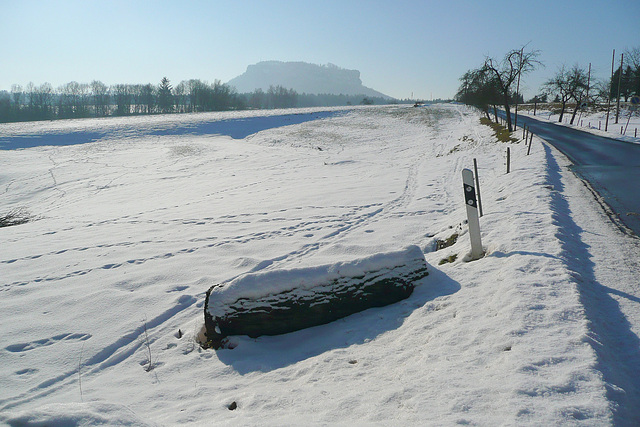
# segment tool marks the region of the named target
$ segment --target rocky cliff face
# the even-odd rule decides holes
[[[389,98],[385,95],[370,88],[363,86],[360,77],[360,71],[344,69],[332,64],[322,65],[311,64],[303,62],[264,61],[247,67],[247,72],[229,81],[228,84],[235,87],[241,93],[252,92],[256,89],[260,88],[266,91],[271,86],[279,85],[289,89],[295,89],[298,93],[319,94],[329,94],[362,95]]]

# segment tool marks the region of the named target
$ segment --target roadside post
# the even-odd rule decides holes
[[[620,71],[618,81],[617,100],[616,111],[615,124],[619,124],[620,102],[620,96],[622,81],[622,77],[623,71],[622,73],[624,62],[624,53],[622,53],[621,56],[620,67]]]
[[[462,174],[465,200],[471,245],[471,260],[476,260],[482,257],[484,253],[483,251],[480,232],[478,212],[478,207],[476,197],[476,193],[474,185],[474,173],[469,169],[463,169]]]

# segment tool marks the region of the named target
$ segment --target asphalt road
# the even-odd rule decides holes
[[[524,123],[530,127],[531,131],[551,144],[567,156],[573,163],[572,169],[583,179],[590,183],[591,187],[599,194],[621,222],[640,237],[640,144],[627,143],[562,126],[552,123],[540,121],[529,117],[518,115],[517,122],[519,130]]]

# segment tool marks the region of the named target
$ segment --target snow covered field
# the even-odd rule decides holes
[[[608,220],[589,192],[568,170],[566,159],[535,137],[528,157],[525,144],[511,144],[511,174],[505,174],[505,144],[496,142],[489,127],[479,124],[479,113],[458,104],[418,108],[401,106],[359,107],[291,125],[289,113],[316,114],[319,110],[184,115],[0,125],[0,137],[91,134],[95,142],[66,146],[46,146],[0,152],[0,213],[24,206],[38,220],[0,229],[0,318],[0,421],[11,424],[250,425],[637,425],[640,421],[638,334],[639,330],[638,240],[621,234]],[[203,350],[196,341],[203,325],[204,292],[213,284],[229,281],[245,273],[324,265],[420,246],[431,269],[408,299],[386,307],[367,310],[336,322],[285,335],[259,338],[233,337],[234,350]],[[484,214],[480,221],[486,257],[469,263],[464,258],[470,250],[461,180],[462,168],[471,168],[477,158]],[[193,127],[207,128],[213,120],[235,119],[235,128],[247,127],[246,117],[274,116],[280,125],[228,136],[193,132]],[[460,233],[456,245],[436,251],[436,241]],[[456,261],[439,265],[453,254]]]

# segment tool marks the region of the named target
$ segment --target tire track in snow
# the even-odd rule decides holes
[[[343,238],[352,232],[368,227],[372,224],[397,215],[406,215],[398,212],[415,200],[418,183],[418,172],[428,155],[434,154],[422,151],[417,158],[411,158],[404,187],[402,193],[394,199],[371,211],[360,215],[350,216],[344,219],[345,224],[325,235],[317,243],[306,245],[294,251],[264,261],[249,272],[259,271],[268,268],[275,268],[276,261],[282,263],[310,256],[322,248],[330,245]],[[431,131],[436,133],[436,138],[443,131],[449,132],[449,138],[454,133],[446,128],[442,128],[441,117],[434,119],[429,115],[428,127]],[[451,196],[443,184],[446,180],[442,178],[438,187],[444,191],[437,199],[450,199]],[[461,170],[461,160],[457,160],[455,171]],[[457,113],[464,119],[462,112],[456,109]],[[386,144],[382,149],[389,149],[389,144]],[[426,112],[431,114],[431,110]],[[395,153],[399,152],[394,149]]]
[[[37,277],[30,280],[18,281],[2,285],[2,291],[8,291],[14,287],[28,285],[32,283],[47,283],[59,281],[74,277],[84,276],[98,270],[112,270],[128,266],[139,265],[152,261],[164,260],[185,254],[190,254],[200,250],[214,248],[232,244],[246,244],[265,239],[281,237],[291,237],[297,234],[304,233],[309,234],[325,229],[326,224],[343,224],[344,218],[330,216],[316,219],[312,221],[303,221],[295,225],[288,225],[272,231],[259,232],[224,238],[216,236],[192,239],[188,241],[193,243],[204,242],[212,242],[202,245],[195,245],[169,252],[163,252],[150,257],[140,258],[132,258],[117,262],[112,262],[93,267],[75,270],[64,275]],[[28,261],[49,256],[56,256],[71,252],[82,252],[103,249],[143,246],[150,244],[159,244],[164,245],[175,242],[146,240],[138,242],[125,242],[99,245],[92,247],[79,247],[54,251],[44,254],[39,254],[21,258],[0,261],[0,264],[11,264],[21,261]],[[301,256],[320,247],[317,243],[305,245],[301,248],[286,255],[280,256],[259,264],[262,268],[295,255]],[[366,213],[356,216],[355,222],[362,222],[363,218],[373,214]],[[352,225],[348,225],[331,234],[340,234]],[[232,219],[237,216],[227,216],[227,219]],[[353,211],[362,210],[360,206]],[[371,208],[370,204],[364,208]],[[222,223],[230,223],[226,221]]]
[[[402,193],[397,197],[381,206],[377,204],[364,206],[359,210],[365,210],[371,208],[375,209],[357,215],[349,214],[342,219],[342,224],[332,231],[321,237],[320,241],[311,244],[307,244],[295,250],[264,261],[259,264],[250,270],[251,273],[274,267],[276,263],[283,263],[308,257],[325,247],[333,244],[347,235],[353,232],[369,226],[373,223],[380,221],[392,216],[396,211],[408,205],[415,197],[417,182],[417,172],[421,163],[425,155],[421,155],[409,168]]]

